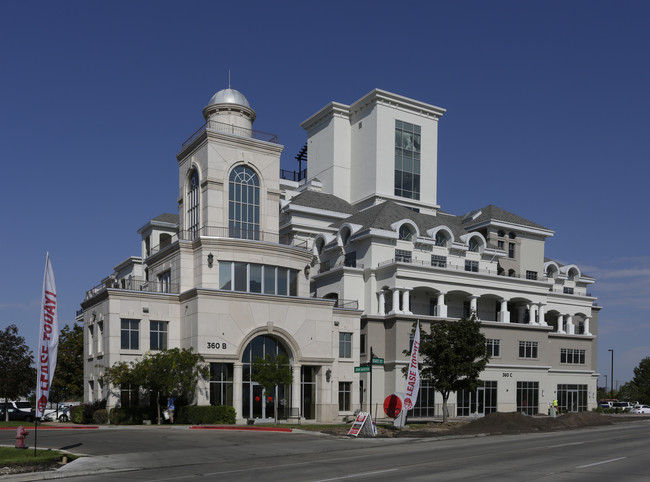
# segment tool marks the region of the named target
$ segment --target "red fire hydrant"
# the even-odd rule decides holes
[[[25,449],[24,440],[25,437],[28,436],[29,432],[21,426],[19,426],[16,433],[16,439],[15,448],[20,449]]]

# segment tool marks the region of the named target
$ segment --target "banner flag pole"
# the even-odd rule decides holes
[[[42,300],[42,309],[39,324],[39,344],[36,356],[37,366],[35,429],[35,442],[34,455],[36,455],[37,439],[37,429],[38,421],[43,417],[48,401],[57,361],[58,345],[59,338],[57,294],[53,271],[48,251],[46,258],[46,263],[43,283]]]

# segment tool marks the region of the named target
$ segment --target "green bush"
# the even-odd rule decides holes
[[[198,406],[192,405],[180,407],[175,415],[175,422],[178,423],[195,425],[202,424],[234,424],[236,420],[236,413],[234,407],[226,405],[214,406],[210,405],[206,406]]]
[[[142,424],[144,419],[155,420],[149,407],[115,407],[110,410],[109,419],[111,424],[118,425],[135,425]]]
[[[77,406],[72,406],[70,409],[70,421],[74,423],[80,424],[84,423],[83,421],[84,409],[84,405],[75,405]]]
[[[99,409],[94,412],[92,418],[94,424],[104,424],[108,423],[108,411],[105,409]]]

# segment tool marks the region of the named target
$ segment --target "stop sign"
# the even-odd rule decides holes
[[[387,416],[394,418],[397,418],[402,410],[402,403],[401,398],[394,394],[387,396],[383,405],[384,410]]]

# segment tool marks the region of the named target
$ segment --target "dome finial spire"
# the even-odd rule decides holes
[[[228,87],[230,90],[231,86],[231,72],[229,68],[229,80]]]

